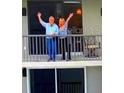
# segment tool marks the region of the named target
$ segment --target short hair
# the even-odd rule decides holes
[[[59,22],[60,20],[64,21],[66,20],[62,17],[63,18],[59,18]]]
[[[50,16],[49,18],[54,18],[55,20],[54,16]]]

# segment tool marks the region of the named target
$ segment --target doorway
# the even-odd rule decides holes
[[[85,93],[85,81],[84,76],[85,76],[84,72],[84,68],[80,69],[81,68],[77,69],[76,68],[74,69],[31,69],[30,72],[30,85],[31,93]]]
[[[31,93],[55,93],[55,73],[54,69],[41,69],[43,70],[35,69],[36,70],[32,69],[30,71],[30,85]]]
[[[82,14],[77,14],[77,9],[80,9],[82,12],[82,2],[80,3],[66,3],[63,1],[72,1],[72,0],[32,0],[28,0],[27,7],[28,5],[28,34],[31,35],[44,35],[45,33],[45,29],[39,22],[37,17],[37,13],[40,12],[42,13],[42,19],[46,22],[48,22],[49,15],[50,17],[51,15],[55,17],[55,23],[58,24],[58,21],[60,17],[64,17],[66,20],[67,18],[69,14],[69,13],[73,12],[74,14],[73,18],[69,21],[69,25],[68,28],[71,32],[73,34],[83,34],[82,23],[83,25],[82,20]],[[46,49],[46,45],[45,38],[44,37],[30,37],[29,40],[29,55],[43,55],[41,54],[46,55],[47,53]],[[74,1],[78,1],[77,0],[73,0]],[[78,0],[79,1],[81,1],[82,0]],[[57,44],[58,46],[58,43]]]
[[[28,0],[27,7],[28,5],[28,26],[29,32],[28,30],[29,35],[32,34],[45,34],[45,28],[42,26],[40,24],[37,17],[37,13],[40,12],[42,13],[42,18],[45,22],[49,22],[48,21],[49,16],[54,16],[56,20],[55,21],[56,24],[58,24],[58,19],[61,17],[65,17],[63,18],[67,19],[68,15],[73,12],[74,14],[73,18],[70,20],[69,24],[69,28],[74,28],[81,29],[82,27],[82,1],[80,0],[78,0],[79,1],[81,2],[79,3],[66,3],[63,1],[72,1],[70,0]],[[81,14],[78,14],[78,10],[80,10]],[[77,0],[75,0],[73,0],[74,1],[77,1]],[[83,33],[83,29],[82,32],[80,33]],[[74,31],[73,33],[75,33]],[[78,34],[78,31],[77,32]]]

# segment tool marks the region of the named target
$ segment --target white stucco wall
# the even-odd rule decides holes
[[[22,77],[22,93],[27,93],[27,78],[26,77]]]
[[[28,33],[28,20],[27,13],[28,15],[27,10],[27,0],[22,0],[22,7],[26,8],[26,16],[22,16],[22,35],[27,35]]]
[[[102,6],[102,0],[83,0],[82,8],[83,10],[83,26],[84,34],[88,35],[91,34],[102,34],[102,18],[100,14],[100,10]],[[102,68],[101,66],[97,67],[91,66],[93,67],[87,67],[87,93],[102,93]],[[26,16],[22,16],[22,35],[27,35],[28,33],[28,19],[27,14],[26,12]],[[26,90],[27,92],[27,87],[26,89],[27,83],[26,84],[27,80],[26,82],[27,79],[24,77],[22,77],[22,93],[27,93]],[[22,0],[22,7],[25,7],[27,11],[27,0]]]
[[[87,70],[87,93],[102,93],[102,67],[101,66],[95,67],[91,66],[93,67],[87,67],[86,72]]]
[[[102,19],[101,12],[102,4],[102,0],[83,0],[82,3],[83,17],[83,30],[84,34],[89,35],[93,35],[100,34],[101,36],[102,32]]]
[[[27,6],[27,0],[22,0],[22,8],[26,8],[26,16],[22,16],[22,35],[28,35],[28,19]],[[23,59],[22,57],[23,60],[26,52],[27,51],[29,50],[27,50],[28,46],[26,42],[25,44],[23,41],[22,45],[23,43],[22,51],[23,49],[22,54]],[[25,38],[26,39],[23,38],[24,41],[29,42],[25,40],[28,40]]]

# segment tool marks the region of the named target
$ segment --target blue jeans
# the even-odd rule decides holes
[[[55,38],[46,38],[47,46],[47,52],[49,56],[49,57],[51,60],[55,60],[56,52],[56,42]]]

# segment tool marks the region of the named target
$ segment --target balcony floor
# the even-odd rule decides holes
[[[78,53],[74,53],[76,54],[71,54],[71,60],[67,61],[65,60],[61,60],[62,56],[61,54],[57,55],[56,56],[56,62],[66,62],[79,61],[87,61],[100,60],[103,58],[100,56],[99,57],[95,56],[88,57],[83,55],[84,54]],[[23,62],[49,62],[47,61],[48,59],[48,55],[29,55],[24,58],[23,56]],[[67,58],[66,57],[66,59],[67,59]]]

